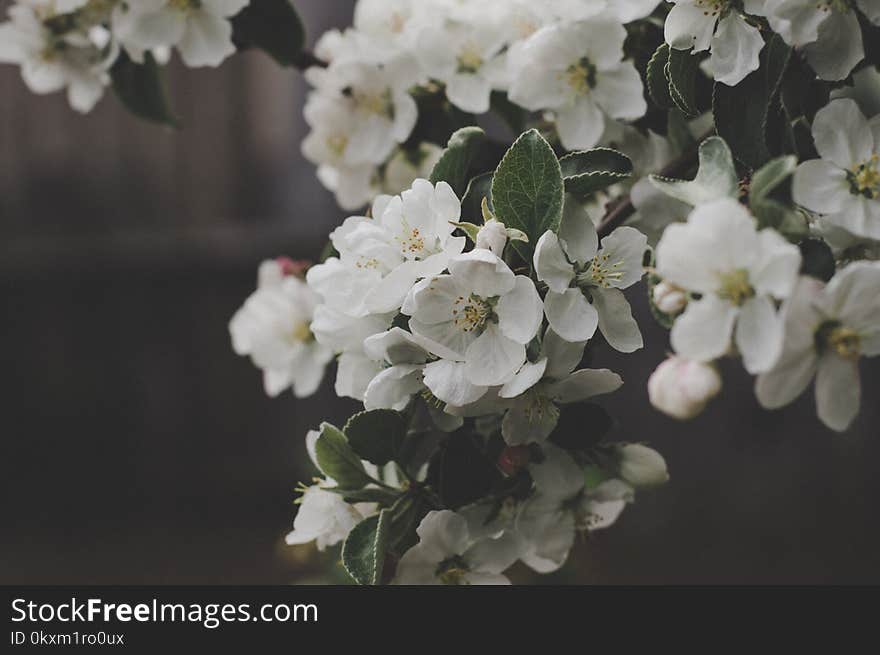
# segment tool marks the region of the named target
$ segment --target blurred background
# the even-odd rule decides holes
[[[345,217],[299,152],[305,85],[299,73],[281,69],[261,53],[244,53],[211,70],[170,66],[169,84],[184,129],[175,132],[145,124],[125,113],[110,94],[87,117],[74,114],[62,95],[32,96],[12,66],[0,66],[0,270],[2,397],[0,583],[56,584],[285,583],[311,579],[319,563],[282,543],[294,517],[294,487],[308,469],[303,436],[323,419],[342,422],[356,405],[334,398],[331,379],[308,401],[264,396],[259,372],[231,351],[226,322],[255,286],[257,264],[265,257],[315,258],[331,229]],[[641,285],[629,295],[645,335],[646,349],[625,358],[599,345],[594,364],[620,371],[627,385],[603,403],[619,421],[615,439],[649,441],[666,456],[673,480],[661,490],[643,493],[615,527],[580,544],[566,568],[546,583],[880,583],[880,528],[876,503],[880,496],[880,360],[863,365],[863,409],[851,432],[838,436],[819,424],[809,395],[782,411],[767,414],[756,404],[748,376],[734,365],[725,370],[725,392],[698,421],[681,424],[658,414],[648,404],[645,381],[666,352],[666,333],[651,321]],[[353,2],[297,2],[312,42],[322,31],[350,24]]]

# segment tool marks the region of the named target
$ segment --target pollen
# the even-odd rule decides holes
[[[482,298],[472,294],[468,297],[461,296],[457,297],[453,304],[452,314],[453,316],[453,324],[459,329],[465,332],[473,332],[482,330],[493,315],[491,304]]]
[[[835,351],[841,358],[852,361],[856,361],[860,357],[861,351],[861,339],[858,333],[850,328],[839,326],[831,330],[827,340],[828,347]]]
[[[747,300],[755,295],[754,289],[750,283],[748,273],[745,269],[738,269],[733,271],[718,274],[719,282],[719,287],[717,292],[720,297],[729,301],[738,306],[742,305]]]
[[[462,557],[458,556],[453,556],[441,562],[438,566],[435,572],[436,577],[445,585],[464,585],[468,584],[464,576],[469,572],[469,567]]]
[[[459,54],[457,60],[459,73],[473,73],[477,72],[484,62],[481,54],[475,46],[469,44],[465,46]]]
[[[578,276],[578,281],[581,285],[594,286],[605,288],[609,288],[612,282],[616,282],[621,280],[626,272],[623,269],[624,260],[611,260],[612,253],[606,252],[602,252],[593,259],[586,271]]]
[[[560,76],[575,92],[578,95],[587,95],[596,84],[596,79],[597,69],[588,58],[584,57],[567,68]]]
[[[288,336],[291,343],[306,343],[312,341],[314,337],[310,327],[309,323],[301,321],[295,324]]]
[[[342,156],[348,144],[348,138],[343,135],[334,135],[327,137],[326,144],[329,150],[338,157]]]
[[[387,89],[380,93],[352,92],[351,96],[354,100],[357,107],[362,111],[369,114],[374,114],[387,117],[392,120],[394,115],[392,98],[390,90]]]
[[[851,188],[852,193],[856,195],[861,195],[870,199],[877,199],[880,195],[880,156],[875,153],[867,160],[853,167],[848,173],[848,178]]]

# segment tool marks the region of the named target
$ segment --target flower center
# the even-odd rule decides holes
[[[526,404],[524,408],[523,412],[529,424],[541,423],[548,418],[559,418],[560,410],[552,400],[540,392],[540,390],[533,388],[527,392]]]
[[[288,335],[288,342],[292,344],[311,342],[314,338],[308,322],[301,321],[301,322],[296,323],[291,331]]]
[[[717,292],[718,296],[731,302],[735,305],[740,306],[747,300],[755,295],[755,292],[749,281],[748,272],[744,269],[738,269],[730,272],[718,274],[720,284]]]
[[[439,564],[435,572],[435,576],[445,585],[463,585],[467,584],[465,577],[469,570],[468,565],[461,556],[456,555],[446,559]]]
[[[851,192],[855,195],[861,195],[870,199],[877,199],[880,193],[880,156],[873,154],[869,159],[855,166],[846,173],[850,184]]]
[[[184,13],[189,13],[201,8],[201,0],[169,0],[168,4],[171,8]]]
[[[623,260],[611,261],[611,253],[607,252],[600,252],[591,262],[588,268],[577,276],[577,282],[579,286],[596,286],[605,288],[609,288],[612,282],[616,282],[622,279],[626,271],[620,269],[624,263]]]
[[[597,69],[587,57],[584,57],[567,68],[565,72],[561,74],[562,79],[574,90],[577,95],[586,95],[596,85],[596,79]]]
[[[390,119],[394,119],[394,111],[391,93],[390,89],[386,89],[378,93],[368,93],[354,90],[350,90],[347,95],[353,98],[357,108],[366,113],[374,114],[386,117]]]
[[[457,297],[453,304],[453,322],[456,327],[465,332],[470,332],[482,330],[485,326],[493,317],[493,305],[491,301],[472,294],[467,297],[461,296]]]
[[[343,156],[343,155],[348,143],[348,138],[343,135],[334,135],[327,137],[326,144],[329,150],[335,155],[339,157]]]
[[[472,44],[468,44],[460,52],[457,59],[458,64],[457,73],[476,73],[483,64],[483,59],[479,50]]]
[[[858,332],[835,321],[828,321],[820,326],[816,333],[816,342],[817,348],[821,353],[830,350],[845,360],[857,361],[861,354],[861,338]]]

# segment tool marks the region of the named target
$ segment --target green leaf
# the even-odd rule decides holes
[[[398,499],[400,493],[388,489],[373,487],[352,490],[335,487],[321,487],[326,491],[334,493],[343,497],[347,502],[352,503],[364,502],[369,503],[392,504]]]
[[[411,494],[400,499],[390,510],[391,516],[386,545],[387,551],[399,557],[411,547],[417,543],[418,539],[416,529],[428,510],[427,504],[421,496]]]
[[[366,460],[378,466],[382,466],[394,459],[406,435],[406,424],[401,414],[395,411],[386,409],[380,409],[361,412],[352,416],[345,425],[344,432],[350,446],[361,459]]]
[[[462,198],[462,217],[472,222],[478,220],[482,215],[482,205],[484,198],[486,199],[489,209],[493,208],[491,189],[492,180],[494,175],[494,172],[487,172],[473,178],[469,182],[466,190]]]
[[[583,202],[592,194],[629,178],[633,169],[631,160],[620,152],[607,148],[596,148],[592,150],[573,152],[562,157],[559,161],[564,181],[565,191],[573,195]]]
[[[133,62],[124,50],[121,50],[117,59],[110,71],[110,75],[114,92],[125,107],[138,117],[158,123],[177,127],[178,122],[170,107],[160,68],[150,52],[145,52],[143,65]]]
[[[521,230],[529,236],[530,242],[534,244],[545,231],[558,229],[562,213],[564,186],[559,161],[547,141],[534,129],[522,134],[505,154],[493,176],[491,190],[494,211],[499,220],[507,226]]]
[[[344,434],[334,426],[324,422],[321,426],[321,433],[315,444],[315,452],[319,467],[325,475],[334,479],[340,488],[353,490],[362,488],[371,481],[365,470],[361,460],[350,446]]]
[[[753,72],[734,88],[717,82],[714,87],[713,110],[717,134],[726,140],[737,160],[753,170],[759,168],[773,156],[767,140],[768,127],[779,112],[778,99],[780,86],[791,56],[792,51],[778,35],[774,35],[761,53],[761,64],[758,70]]]
[[[382,510],[377,514],[362,521],[354,527],[344,542],[342,549],[342,559],[344,567],[351,577],[360,585],[379,585],[382,581],[386,547],[390,517],[388,510]]]
[[[700,115],[697,85],[698,77],[701,73],[699,67],[700,57],[693,55],[688,51],[670,49],[668,62],[665,68],[665,73],[668,80],[668,93],[674,104],[689,118],[695,118]]]
[[[697,174],[693,181],[678,180],[654,175],[650,176],[651,183],[663,193],[688,204],[695,206],[725,197],[737,198],[739,193],[738,179],[731,152],[724,140],[718,137],[709,137],[700,144],[699,153],[699,166]]]
[[[239,48],[255,47],[263,50],[281,65],[286,66],[298,65],[305,39],[305,32],[302,22],[292,4],[287,0],[250,0],[250,4],[232,18],[233,40]]]
[[[433,185],[441,181],[447,182],[459,198],[463,196],[467,188],[469,170],[479,150],[486,140],[485,132],[481,128],[472,126],[462,128],[453,133],[448,142],[447,147],[432,171],[430,177],[430,181]]]
[[[771,227],[796,243],[808,235],[809,227],[805,217],[793,207],[790,201],[790,179],[797,166],[797,158],[793,156],[785,156],[770,161],[752,176],[749,194],[749,204],[760,228]]]
[[[664,42],[656,50],[648,63],[646,72],[648,93],[655,105],[662,109],[672,109],[676,106],[669,92],[669,81],[666,75],[666,70],[670,56],[670,46]]]
[[[827,282],[834,276],[836,269],[836,265],[833,253],[827,243],[818,239],[807,239],[799,244],[802,257],[801,274],[814,277]]]

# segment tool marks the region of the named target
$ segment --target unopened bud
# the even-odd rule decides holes
[[[275,258],[275,261],[280,268],[282,275],[287,276],[295,276],[303,279],[307,270],[310,266],[310,262],[303,260],[294,260],[288,257],[283,256]]]
[[[650,402],[654,407],[672,417],[682,420],[694,418],[702,412],[708,402],[720,392],[722,384],[720,376],[714,366],[701,362],[690,360],[678,356],[674,356],[661,363],[648,380],[648,390]]]
[[[643,487],[659,485],[668,481],[669,477],[665,460],[658,452],[646,446],[639,444],[627,444],[617,448],[620,459],[619,469],[621,477],[627,482],[636,487]]]
[[[505,225],[494,219],[487,222],[482,226],[477,234],[476,243],[476,247],[490,250],[496,255],[500,257],[502,254],[507,242],[507,231]]]
[[[680,288],[666,281],[663,281],[654,286],[652,297],[654,304],[661,313],[668,314],[677,314],[681,312],[689,301],[686,292]]]
[[[498,458],[497,463],[498,468],[505,474],[509,476],[514,476],[528,464],[531,458],[530,449],[526,446],[507,446],[502,451]]]

